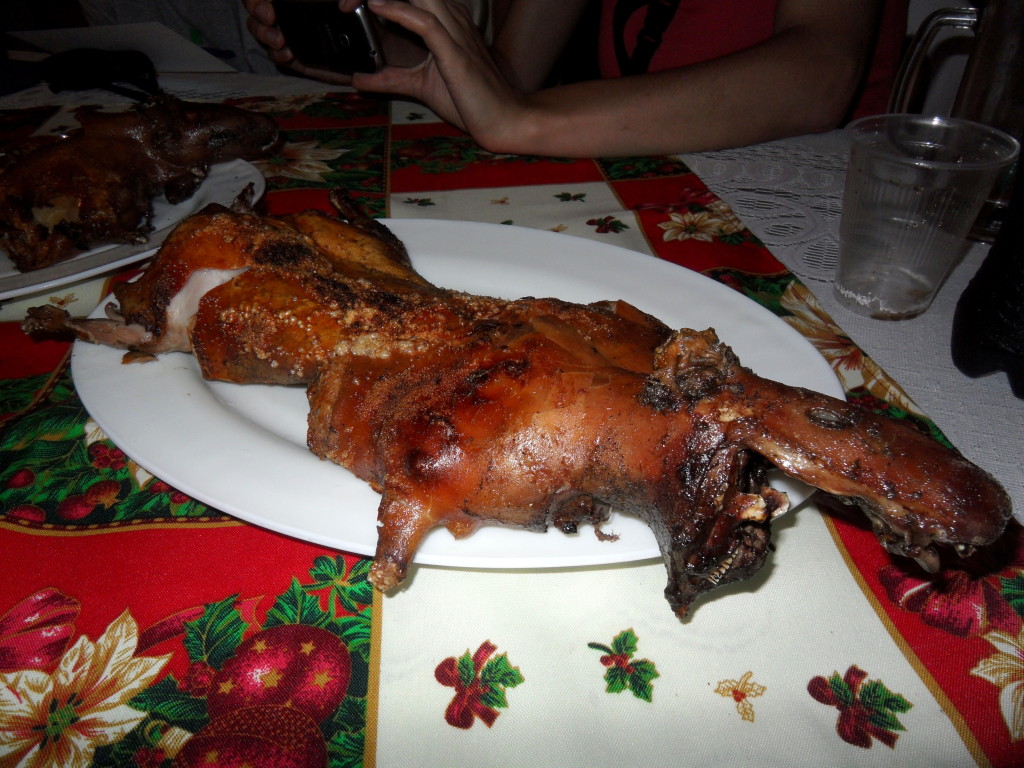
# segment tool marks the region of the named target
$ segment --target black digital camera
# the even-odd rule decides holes
[[[307,66],[344,73],[379,71],[385,64],[379,40],[378,23],[373,14],[362,4],[353,12],[340,12],[336,0],[273,0],[278,26],[285,38],[287,44],[299,62]]]

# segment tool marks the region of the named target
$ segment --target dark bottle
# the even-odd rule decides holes
[[[1001,370],[1007,373],[1014,396],[1024,399],[1024,172],[1018,172],[1015,177],[1005,218],[992,246],[981,266],[958,301],[954,317],[951,348],[954,363],[966,376],[977,377]]]

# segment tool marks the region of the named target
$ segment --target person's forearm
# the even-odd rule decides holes
[[[502,121],[495,121],[479,132],[469,128],[479,143],[490,151],[558,156],[605,156],[686,152],[745,145],[790,135],[826,130],[839,124],[855,92],[864,63],[856,58],[831,51],[827,42],[798,29],[786,31],[758,46],[722,59],[685,68],[634,77],[574,84],[526,94]]]

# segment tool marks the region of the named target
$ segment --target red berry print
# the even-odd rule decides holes
[[[57,508],[57,516],[64,520],[78,520],[84,518],[93,512],[95,508],[95,504],[90,503],[84,494],[77,494],[68,497],[59,504]]]
[[[36,505],[32,504],[21,504],[14,506],[7,510],[7,516],[33,522],[43,522],[45,519],[45,511]]]
[[[21,468],[12,474],[5,484],[5,488],[12,489],[18,489],[30,486],[34,483],[36,478],[35,474],[31,469],[25,468]]]
[[[100,469],[108,469],[115,470],[123,468],[126,463],[126,456],[123,451],[115,446],[108,445],[104,443],[96,443],[91,446],[89,450],[93,466]]]
[[[84,495],[87,503],[97,506],[102,506],[109,509],[116,501],[120,494],[121,488],[120,483],[112,480],[106,480],[95,483],[89,487]]]

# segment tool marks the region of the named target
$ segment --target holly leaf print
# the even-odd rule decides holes
[[[630,629],[622,632],[613,639],[612,644],[613,653],[624,654],[631,657],[637,650],[638,644],[638,640],[634,632]]]
[[[885,710],[902,713],[909,711],[912,705],[901,695],[893,693],[880,681],[875,680],[864,683],[860,692],[861,703],[875,710]]]
[[[339,768],[360,768],[364,765],[365,733],[361,732],[357,733],[337,732],[330,739],[327,744],[330,760],[330,765]]]
[[[1001,593],[1006,601],[1019,616],[1024,617],[1024,572],[1020,572],[1015,577],[1000,579]]]
[[[869,716],[869,721],[873,726],[886,731],[905,731],[905,728],[895,715],[891,712],[883,710],[876,710]]]
[[[508,703],[505,689],[515,687],[525,681],[518,668],[512,666],[508,660],[507,654],[503,653],[489,660],[484,666],[480,674],[480,681],[484,687],[484,691],[481,697],[481,703],[493,709],[508,708]]]
[[[465,686],[469,686],[474,680],[476,676],[476,671],[471,654],[468,651],[458,659],[457,665],[458,673],[460,682]]]
[[[610,693],[619,693],[629,688],[629,673],[624,668],[618,667],[610,667],[605,675],[605,680],[607,684],[606,691]]]
[[[332,630],[332,621],[330,616],[323,611],[317,599],[307,593],[294,576],[291,584],[286,592],[279,596],[269,611],[263,628],[269,628],[273,626],[291,624],[302,624]]]
[[[182,691],[173,675],[169,675],[147,688],[131,699],[129,703],[133,708],[144,711],[173,725],[194,733],[198,731],[209,722],[205,697],[195,696]]]
[[[334,622],[338,635],[343,641],[351,652],[357,652],[368,660],[371,634],[371,613],[370,608],[366,608],[357,615],[337,618]]]
[[[755,711],[750,699],[760,697],[766,693],[767,687],[754,681],[752,671],[747,671],[742,674],[739,679],[726,679],[719,682],[714,692],[719,695],[735,702],[737,711],[743,721],[755,722]],[[829,699],[834,698],[829,691]],[[828,683],[821,679],[827,688]]]
[[[373,588],[368,579],[368,575],[371,561],[360,559],[349,567],[346,559],[339,555],[334,558],[319,555],[315,560],[309,574],[314,583],[304,586],[309,593],[328,590],[332,608],[336,613],[339,608],[349,613],[358,614],[363,607],[372,603]]]
[[[46,376],[38,375],[20,379],[6,380],[3,390],[0,394],[0,414],[13,414],[26,409],[31,403],[36,393],[45,386]]]
[[[628,684],[630,689],[635,697],[648,702],[652,702],[653,696],[653,686],[649,681],[640,679],[634,676],[630,676]]]
[[[836,698],[839,704],[847,707],[853,704],[854,698],[852,691],[845,681],[839,675],[836,671],[828,680],[829,686]]]
[[[607,693],[619,693],[628,689],[635,697],[651,703],[653,695],[652,681],[659,676],[654,663],[646,659],[631,660],[638,648],[638,638],[631,628],[618,634],[613,640],[610,647],[599,643],[590,642],[587,647],[604,652],[599,661],[607,668],[604,677]]]
[[[330,768],[362,768],[364,759],[366,711],[366,700],[348,695],[337,710],[320,727],[326,739]]]
[[[508,660],[507,654],[500,654],[486,663],[481,672],[481,682],[492,687],[514,687],[525,681],[518,668],[512,666]]]
[[[490,688],[483,691],[480,696],[480,700],[481,704],[492,709],[508,708],[508,700],[505,690],[501,688]]]
[[[637,661],[631,663],[631,667],[633,671],[632,678],[648,682],[660,676],[656,669],[655,665],[650,661],[645,659]]]
[[[224,600],[206,605],[203,613],[198,619],[184,623],[184,645],[191,662],[201,661],[218,670],[228,658],[232,656],[239,645],[248,626],[242,619],[235,605],[238,595],[234,595]]]
[[[648,660],[641,660],[630,663],[631,672],[628,678],[628,687],[636,697],[648,702],[652,702],[653,692],[652,681],[659,676],[654,664]]]
[[[603,216],[605,217],[590,219],[586,221],[587,225],[594,227],[596,232],[602,234],[609,233],[618,234],[629,228],[629,225],[618,219],[612,216]]]
[[[339,731],[351,733],[362,732],[366,718],[366,699],[348,695],[339,707],[322,726],[325,731],[335,732]]]

